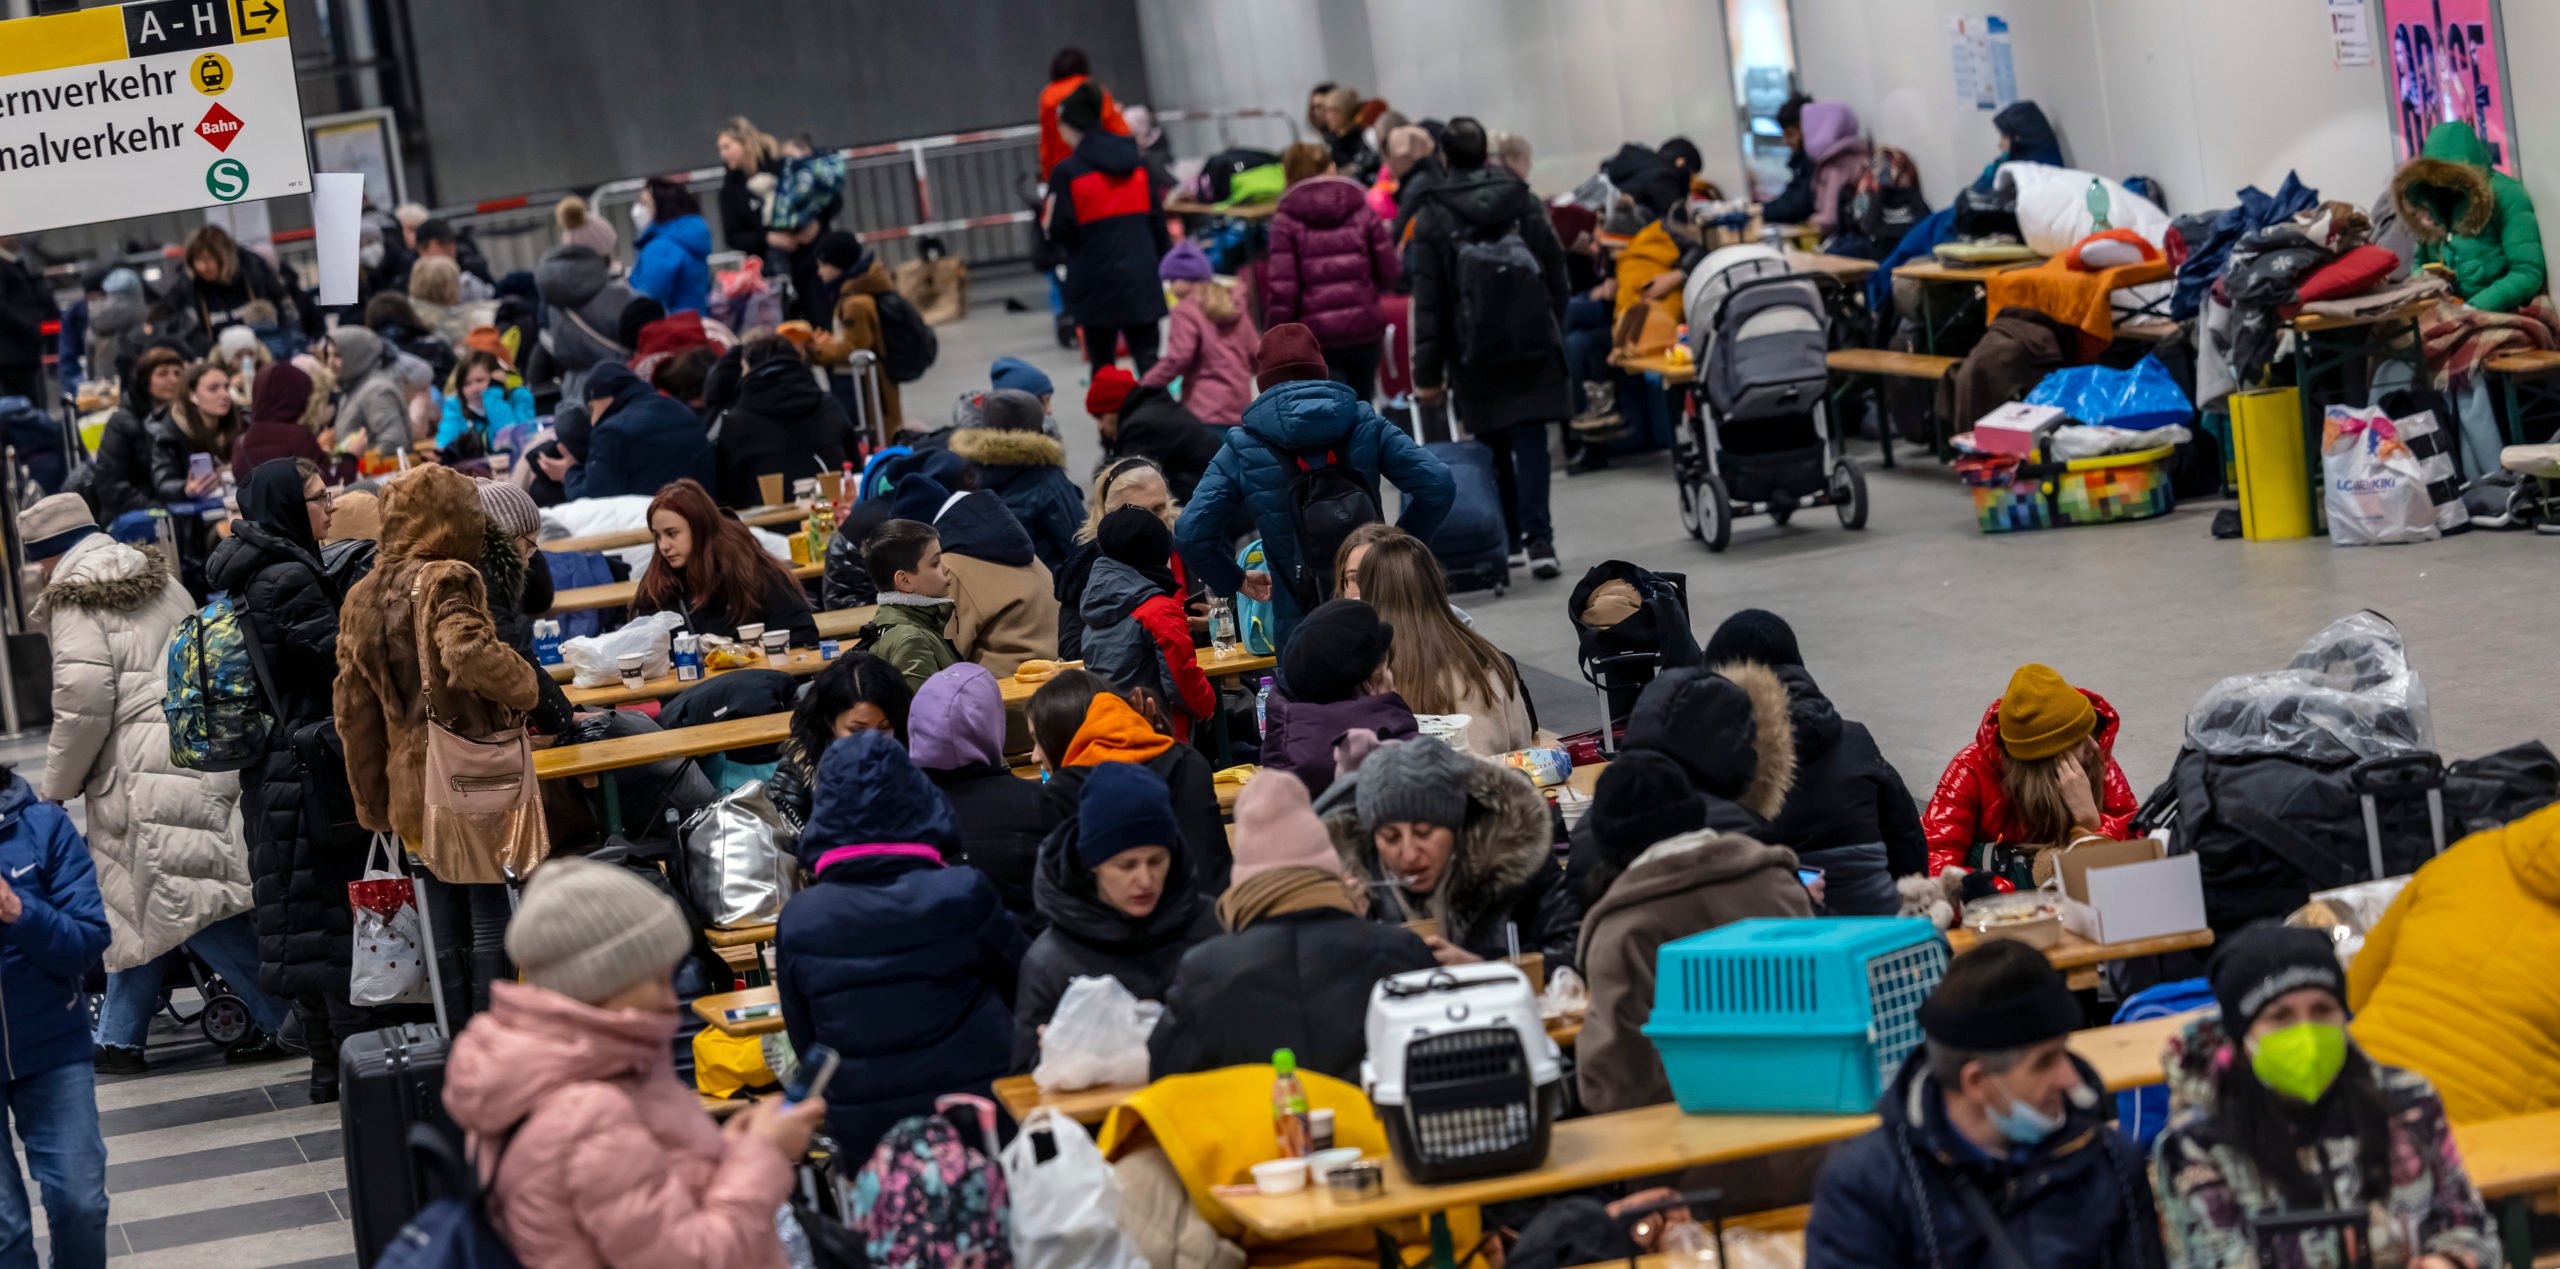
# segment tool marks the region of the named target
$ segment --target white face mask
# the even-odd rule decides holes
[[[652,208],[645,200],[634,203],[630,214],[635,230],[645,230],[654,220]]]
[[[361,264],[368,269],[378,267],[384,256],[384,247],[378,242],[361,245],[359,251],[359,259]]]

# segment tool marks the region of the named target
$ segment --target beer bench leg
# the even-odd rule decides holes
[[[605,833],[608,839],[623,832],[622,814],[619,796],[618,773],[609,771],[600,774],[601,795]]]
[[[2512,1266],[2531,1266],[2534,1262],[2534,1251],[2531,1230],[2531,1195],[2512,1195],[2497,1201],[2497,1212],[2502,1245],[2507,1263]]]

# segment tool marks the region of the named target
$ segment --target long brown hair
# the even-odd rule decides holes
[[[1360,595],[1395,632],[1388,656],[1397,692],[1420,714],[1459,714],[1461,699],[1471,692],[1486,701],[1497,701],[1519,692],[1518,676],[1509,659],[1482,636],[1458,622],[1452,612],[1444,572],[1424,542],[1402,531],[1389,531],[1371,544],[1360,566]]]
[[[2075,827],[2061,788],[2059,768],[2063,758],[2079,753],[2094,805],[2105,806],[2103,778],[2106,759],[2093,743],[2085,740],[2081,746],[2052,757],[2030,760],[2002,753],[1998,784],[2030,840],[2012,845],[2031,846],[2065,846]]]
[[[688,525],[693,543],[684,568],[669,567],[662,555],[653,554],[637,588],[635,608],[641,611],[683,611],[696,606],[716,608],[740,624],[762,620],[767,577],[778,576],[797,585],[783,566],[759,545],[744,524],[723,514],[708,492],[689,477],[663,487],[648,506],[647,522],[661,509],[675,512]]]
[[[239,249],[234,239],[220,226],[207,224],[200,227],[189,239],[183,251],[183,261],[191,268],[199,258],[211,258],[216,264],[217,272],[216,283],[226,285],[236,282],[240,276]]]
[[[218,362],[208,360],[190,364],[182,377],[179,396],[171,404],[171,414],[190,443],[213,455],[224,464],[230,460],[233,440],[242,426],[242,412],[235,402],[218,425],[204,418],[198,411],[193,398],[196,387],[207,374],[217,372],[229,375],[232,371]]]

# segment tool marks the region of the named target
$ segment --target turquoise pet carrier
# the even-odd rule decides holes
[[[1656,1000],[1644,1033],[1658,1047],[1678,1106],[1686,1113],[1861,1113],[1871,1109],[1905,1057],[1922,1039],[1915,1013],[1947,967],[1947,946],[1929,920],[1913,917],[1753,918],[1665,944],[1658,951]]]

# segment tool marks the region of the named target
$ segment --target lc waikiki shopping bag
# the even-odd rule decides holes
[[[2399,438],[2394,424],[2381,410],[2333,406],[2325,412],[2322,453],[2325,503],[2332,541],[2343,546],[2424,542],[2439,537],[2434,507],[2421,461]]]

